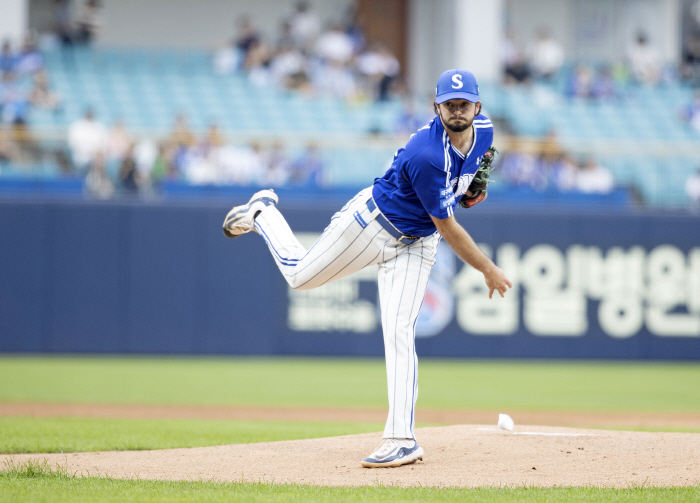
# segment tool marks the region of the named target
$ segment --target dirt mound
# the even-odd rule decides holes
[[[700,482],[700,434],[680,433],[658,433],[573,429],[569,428],[517,425],[511,433],[490,426],[458,425],[445,427],[420,428],[416,431],[417,439],[425,451],[424,461],[394,469],[368,469],[360,467],[360,461],[380,442],[381,434],[376,433],[317,439],[183,449],[59,454],[13,455],[15,461],[46,458],[51,463],[65,465],[69,471],[85,475],[125,478],[176,480],[258,481],[336,486],[379,485],[453,487],[533,485],[538,486],[586,486],[627,487],[631,485],[676,486],[692,485]],[[2,455],[0,464],[11,456]]]

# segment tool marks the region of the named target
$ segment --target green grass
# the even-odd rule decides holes
[[[347,407],[386,407],[386,397],[384,361],[376,359],[248,358],[44,357],[0,356],[0,401],[98,403],[129,403]],[[625,363],[615,362],[541,361],[424,360],[419,363],[419,407],[522,410],[665,411],[700,411],[700,363]]]
[[[386,407],[385,370],[382,360],[262,358],[37,357],[0,355],[0,401],[41,402],[350,407]],[[420,360],[420,407],[460,409],[634,411],[700,412],[700,365],[695,363],[646,363],[442,360]],[[0,502],[13,501],[188,501],[338,501],[342,502],[447,501],[548,501],[700,501],[700,487],[680,488],[539,488],[529,487],[464,489],[375,487],[339,488],[247,483],[148,481],[74,477],[62,470],[38,463],[0,467]],[[115,449],[143,449],[210,445],[330,436],[381,430],[382,425],[366,423],[170,420],[0,417],[0,452],[57,452]]]
[[[664,488],[636,487],[617,489],[586,487],[537,488],[533,487],[460,489],[434,488],[403,488],[382,486],[350,488],[316,487],[301,485],[281,485],[261,483],[219,483],[208,481],[181,482],[124,480],[105,478],[88,478],[74,477],[61,467],[52,468],[48,463],[8,463],[0,473],[0,502],[24,501],[29,502],[82,502],[104,501],[125,502],[222,502],[226,501],[287,502],[328,502],[438,502],[449,501],[472,502],[521,502],[611,501],[615,502],[646,501],[692,502],[700,499],[700,486]]]
[[[116,450],[140,450],[236,444],[326,437],[369,432],[382,432],[384,425],[375,423],[313,422],[291,421],[242,421],[126,419],[5,417],[0,416],[0,453],[6,454],[25,453],[73,452]]]
[[[382,360],[267,358],[204,358],[62,357],[0,356],[0,401],[37,402],[203,404],[228,405],[386,407],[385,370]],[[700,411],[700,364],[653,363],[426,360],[420,363],[420,407],[525,410]],[[295,421],[241,421],[0,417],[0,453],[65,452],[186,447],[323,437],[383,430],[381,424]]]

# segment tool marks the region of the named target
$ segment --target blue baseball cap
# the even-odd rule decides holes
[[[439,78],[437,85],[435,102],[439,104],[452,99],[463,99],[475,103],[479,101],[479,94],[477,82],[473,74],[469,71],[458,69],[453,69],[444,72]]]

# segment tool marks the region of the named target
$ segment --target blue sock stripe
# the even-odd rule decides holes
[[[282,257],[280,253],[278,252],[265,232],[259,225],[257,222],[254,225],[255,227],[260,233],[280,263],[284,265],[292,266],[296,266],[299,260],[300,259],[293,259]]]
[[[257,221],[256,223],[256,227],[262,235],[280,261],[288,262],[289,263],[284,265],[296,265],[294,264],[288,264],[294,262],[298,263],[301,259],[283,257],[281,253],[277,249],[274,245],[271,238],[267,235],[262,227],[257,226]],[[285,249],[286,252],[286,248]]]

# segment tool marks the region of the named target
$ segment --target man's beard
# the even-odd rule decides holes
[[[464,122],[464,123],[456,125],[452,125],[446,122],[445,125],[450,131],[457,133],[463,132],[464,131],[471,126],[471,122],[465,121]]]

